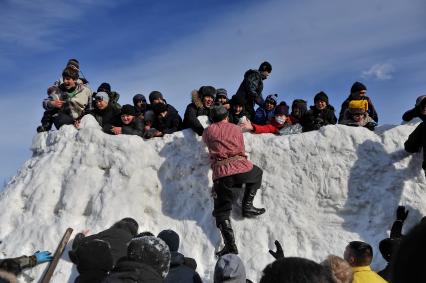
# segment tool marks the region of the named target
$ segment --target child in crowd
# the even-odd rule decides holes
[[[253,122],[256,124],[260,125],[264,125],[268,123],[274,116],[274,111],[277,104],[278,95],[276,94],[271,94],[266,97],[265,102],[264,104],[256,109],[254,120]]]
[[[116,125],[120,123],[119,118],[120,120],[120,110],[112,106],[109,99],[109,95],[105,92],[98,92],[95,96],[95,108],[90,113],[97,121],[102,128],[105,133],[111,133],[111,128],[112,130],[113,125]],[[75,124],[79,126],[79,123]]]
[[[231,100],[230,103],[230,109],[228,118],[230,123],[236,124],[247,119],[248,115],[244,107],[244,103],[243,99],[239,96],[234,95]]]
[[[289,108],[285,103],[276,107],[273,114],[275,115],[270,119],[269,123],[264,125],[260,125],[252,123],[248,120],[240,125],[244,131],[245,130],[251,131],[258,134],[261,133],[268,133],[279,134],[281,129],[287,126],[291,125],[291,121],[289,118]]]
[[[121,120],[119,125],[118,126],[114,126],[111,128],[111,132],[116,135],[122,134],[129,135],[137,135],[141,137],[143,136],[144,128],[143,121],[139,119],[141,118],[136,117],[136,112],[133,106],[128,104],[125,104],[121,109]]]
[[[368,102],[365,100],[353,100],[349,102],[348,108],[345,112],[344,117],[340,123],[341,124],[345,125],[359,127],[357,126],[365,127],[372,131],[374,131],[375,126],[378,125],[374,121],[368,114]]]
[[[323,126],[337,123],[337,119],[335,115],[335,111],[333,106],[329,104],[329,100],[327,95],[322,91],[315,95],[314,100],[314,106],[311,106],[304,119],[303,126],[303,131],[305,132],[315,130],[317,130]]]

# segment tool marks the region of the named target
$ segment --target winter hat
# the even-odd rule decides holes
[[[353,114],[365,114],[368,109],[368,101],[366,100],[353,100],[349,102],[348,108],[350,113]]]
[[[322,92],[317,93],[314,98],[314,102],[321,101],[327,102],[326,103],[328,106],[329,102],[327,94],[325,92],[321,91]]]
[[[163,240],[156,237],[150,236],[144,236],[144,237],[132,239],[128,246],[127,255],[130,260],[146,264],[153,268],[164,278],[166,277],[169,271],[170,259],[171,257],[169,249],[167,245]]]
[[[259,70],[260,72],[267,71],[269,73],[273,72],[272,71],[272,67],[270,63],[266,61],[260,64],[262,65],[259,66]]]
[[[138,238],[146,236],[154,236],[154,235],[153,233],[148,231],[143,231],[145,232],[142,232],[135,236],[135,238]]]
[[[149,100],[152,105],[153,103],[153,101],[157,99],[161,99],[164,100],[162,93],[158,91],[152,91],[149,95]]]
[[[354,93],[359,92],[363,90],[367,90],[366,86],[360,82],[356,81],[352,86],[351,89],[351,93]]]
[[[94,239],[89,241],[84,241],[79,245],[74,254],[78,271],[79,273],[90,272],[94,270],[101,270],[107,272],[113,268],[113,260],[111,252],[111,247],[109,243],[103,240],[98,239]]]
[[[121,111],[121,115],[127,115],[136,116],[136,112],[134,106],[133,106],[129,104],[126,104],[122,106]]]
[[[216,91],[216,97],[221,96],[227,98],[227,90],[223,88],[218,88]]]
[[[423,96],[419,96],[416,100],[416,102],[415,106],[418,107],[422,106],[422,104],[426,102],[425,97],[426,99],[426,95],[421,95]]]
[[[214,87],[210,86],[202,86],[198,91],[200,98],[202,99],[207,96],[209,96],[213,98],[214,99],[216,95],[216,89]]]
[[[288,116],[289,112],[289,106],[284,102],[283,104],[281,101],[280,105],[276,106],[274,111],[274,115],[284,115]]]
[[[78,70],[70,66],[71,67],[67,67],[63,70],[62,75],[63,78],[68,77],[73,79],[74,80],[78,80],[79,76]]]
[[[158,238],[162,239],[168,246],[170,250],[170,252],[176,252],[178,251],[180,239],[178,234],[174,231],[169,229],[168,230],[164,230],[162,231],[158,234]]]
[[[144,104],[148,103],[147,102],[145,96],[141,94],[137,94],[133,97],[133,102],[135,106],[138,102],[142,101],[141,102]]]
[[[243,98],[240,96],[234,95],[231,100],[232,101],[230,101],[232,105],[239,105],[244,106],[245,102]]]
[[[67,63],[66,67],[73,67],[77,69],[78,71],[79,69],[79,61],[76,59],[69,59]]]
[[[246,274],[244,265],[238,255],[234,254],[226,254],[218,259],[215,267],[214,276],[214,283],[228,282],[231,283],[246,283]]]
[[[278,95],[276,94],[270,94],[272,95],[268,95],[265,100],[265,102],[269,101],[270,102],[274,105],[276,106],[277,104]]]
[[[167,104],[162,103],[158,103],[156,104],[152,107],[153,111],[156,115],[160,115],[159,114],[164,112],[168,110]]]
[[[210,108],[210,118],[214,123],[219,122],[225,119],[228,115],[228,110],[222,105],[215,105]]]
[[[105,92],[98,92],[97,94],[96,92],[95,99],[98,99],[104,101],[108,103],[109,101],[109,97],[107,93]]]
[[[107,92],[107,93],[111,92],[111,87],[109,83],[104,82],[98,87],[97,92]]]

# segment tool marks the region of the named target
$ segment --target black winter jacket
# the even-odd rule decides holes
[[[202,136],[204,129],[204,128],[200,122],[197,117],[205,115],[210,116],[210,108],[205,108],[202,103],[201,99],[199,96],[197,91],[194,91],[191,93],[192,97],[192,103],[187,106],[184,116],[183,125],[183,129],[185,129],[190,128],[200,136]]]
[[[237,91],[236,95],[244,99],[245,103],[245,109],[250,116],[249,119],[253,121],[255,109],[254,108],[255,103],[260,106],[263,106],[264,100],[262,95],[263,87],[263,80],[261,75],[259,71],[250,69],[244,74],[244,78]]]
[[[419,107],[414,107],[414,108],[407,111],[403,114],[402,119],[407,122],[412,120],[413,119],[417,117],[421,119],[424,122],[426,122],[426,115],[421,114]]]
[[[133,261],[125,258],[119,261],[113,271],[102,283],[162,283],[163,279],[160,274],[151,267],[145,264]]]
[[[377,123],[378,123],[378,115],[372,102],[370,98],[366,96],[364,96],[359,99],[360,100],[367,100],[368,102],[368,111],[367,111],[370,117]],[[341,122],[344,118],[345,110],[348,109],[350,100],[351,101],[355,99],[351,96],[353,95],[349,95],[349,96],[342,104],[341,109],[339,115],[339,120],[337,121]]]
[[[176,109],[172,106],[168,104],[167,107],[167,115],[164,117],[158,117],[160,116],[155,117],[153,124],[153,127],[164,134],[169,134],[173,133],[182,129],[182,120]]]
[[[93,115],[105,133],[111,134],[111,130],[112,126],[117,124],[120,123],[120,109],[113,107],[109,104],[108,105],[105,109],[101,110],[97,108],[96,108],[89,112],[89,114]]]
[[[315,106],[311,106],[309,111],[305,114],[301,121],[301,123],[304,132],[315,130],[317,130],[323,126],[324,126],[337,123],[337,119],[335,115],[335,110],[333,106],[329,105],[327,105],[325,109],[321,110],[318,110]]]
[[[189,267],[184,263],[186,263],[184,255],[178,252],[171,252],[170,270],[168,274],[164,280],[165,283],[203,283],[198,273],[193,269]]]
[[[144,123],[139,117],[135,117],[135,118],[132,123],[131,123],[127,125],[122,122],[120,118],[120,123],[118,126],[122,128],[122,134],[127,135],[137,135],[141,137],[143,137],[144,131]]]

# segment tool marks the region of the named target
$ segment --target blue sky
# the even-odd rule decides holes
[[[120,103],[130,103],[133,95],[140,92],[147,96],[153,89],[161,91],[169,103],[175,106],[182,116],[190,98],[190,91],[204,85],[226,88],[230,94],[235,92],[246,69],[257,67],[264,60],[271,62],[274,71],[265,84],[264,95],[278,92],[280,100],[289,102],[298,97],[311,102],[315,93],[324,90],[338,111],[353,82],[359,80],[367,85],[368,93],[378,110],[380,123],[399,124],[404,111],[413,105],[416,97],[426,93],[426,32],[426,2],[421,0],[376,0],[344,1],[339,0],[261,1],[103,1],[90,0],[70,1],[41,1],[3,0],[0,5],[0,108],[4,121],[0,144],[0,177],[1,185],[11,177],[31,155],[30,145],[43,111],[40,103],[46,95],[46,88],[59,77],[68,58],[79,58],[81,69],[95,90],[102,81],[110,82],[113,88],[121,94]]]

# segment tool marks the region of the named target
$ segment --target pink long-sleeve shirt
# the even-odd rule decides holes
[[[211,124],[204,132],[202,137],[207,146],[208,147],[211,161],[211,167],[213,171],[213,181],[219,178],[246,172],[252,170],[253,165],[247,158],[245,154],[244,138],[240,128],[238,126],[228,122],[227,119],[219,122]]]

